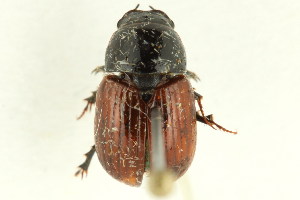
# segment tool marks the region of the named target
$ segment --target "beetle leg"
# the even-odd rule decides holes
[[[201,116],[199,112],[200,111],[196,112],[196,117],[197,121],[201,122],[202,123],[206,124],[205,119],[204,121],[204,117]],[[205,117],[207,121],[213,121],[213,115],[211,114],[206,116]]]
[[[85,173],[86,176],[88,172],[88,168],[90,164],[92,158],[95,152],[95,145],[93,145],[90,151],[83,155],[87,156],[86,157],[86,159],[82,164],[78,166],[79,170],[75,173],[75,176],[81,175],[81,177],[82,179]]]
[[[228,130],[223,127],[215,122],[214,123],[213,116],[214,115],[210,115],[206,116],[204,114],[203,108],[201,102],[202,98],[203,98],[199,93],[195,92],[194,93],[195,97],[200,109],[200,111],[196,112],[196,117],[197,121],[199,121],[208,125],[214,129],[217,129],[213,126],[215,126],[219,129],[230,133],[237,134],[237,132]]]
[[[185,74],[187,77],[188,78],[192,79],[197,82],[201,80],[200,79],[197,75],[197,74],[191,71],[187,70],[187,72]]]
[[[205,116],[203,109],[203,107],[201,103],[202,98],[203,98],[199,93],[195,92],[194,91],[195,98],[199,106],[201,115],[202,115],[204,122],[204,123],[208,125],[214,129],[216,128],[214,128],[212,123],[210,123],[210,119],[209,121]]]
[[[92,73],[96,74],[105,72],[104,67],[106,66],[102,65],[104,66],[98,66],[90,73]]]
[[[213,115],[209,115],[204,117],[200,115],[202,113],[198,111],[197,113],[196,111],[196,117],[197,121],[207,124],[206,121],[207,121],[211,122],[209,123],[215,125],[217,128],[225,132],[234,133],[232,134],[237,134],[237,132],[235,131],[231,131],[226,129],[220,125],[213,121]]]
[[[77,119],[79,119],[88,111],[86,110],[91,110],[92,106],[96,101],[96,92],[98,91],[93,91],[91,96],[87,98],[83,99],[88,102],[87,103],[87,104],[83,110],[81,114]]]

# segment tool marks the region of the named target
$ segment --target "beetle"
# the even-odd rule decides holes
[[[118,180],[132,186],[137,186],[141,185],[144,173],[150,170],[151,164],[151,127],[150,112],[155,107],[160,108],[162,117],[162,131],[164,140],[167,168],[172,170],[177,179],[183,175],[189,167],[193,159],[196,145],[196,122],[198,121],[208,125],[215,129],[218,129],[235,134],[236,132],[227,130],[215,122],[211,115],[205,116],[201,102],[202,96],[194,91],[188,79],[200,80],[196,74],[186,69],[186,56],[184,47],[179,36],[174,29],[174,23],[163,11],[152,8],[148,11],[139,10],[136,8],[127,12],[117,23],[117,31],[113,34],[106,50],[105,65],[96,68],[93,73],[105,72],[106,74],[98,88],[90,97],[86,98],[87,104],[79,118],[95,104],[96,106],[94,124],[94,130],[95,144],[86,155],[86,161],[80,165],[75,175],[82,175],[87,174],[88,167],[93,156],[96,151],[100,162],[107,173]],[[199,107],[199,111],[196,111],[195,101]]]

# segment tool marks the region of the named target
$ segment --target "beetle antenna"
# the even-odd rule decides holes
[[[132,10],[137,10],[140,4],[136,4],[138,5]]]
[[[149,4],[149,7],[153,10],[157,10],[155,9],[151,6]]]

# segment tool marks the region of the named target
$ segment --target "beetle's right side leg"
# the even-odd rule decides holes
[[[93,145],[90,151],[83,155],[87,156],[86,157],[86,160],[80,165],[78,166],[79,170],[75,173],[75,176],[81,175],[81,177],[82,179],[85,173],[87,176],[88,168],[89,166],[93,156],[95,152],[95,145]]]

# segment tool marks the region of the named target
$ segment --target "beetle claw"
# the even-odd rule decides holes
[[[75,176],[81,176],[81,179],[83,179],[84,174],[85,174],[87,178],[87,175],[88,171],[84,169],[79,167],[80,168],[75,174]]]

